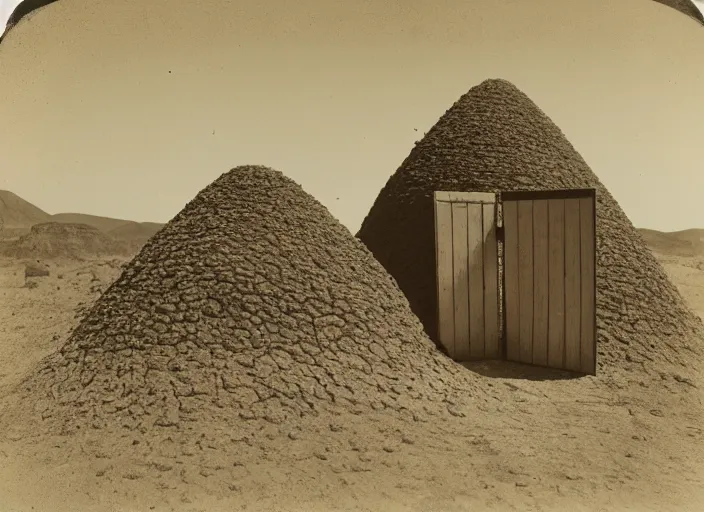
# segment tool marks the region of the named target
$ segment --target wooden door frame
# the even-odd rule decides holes
[[[439,245],[438,241],[439,235],[437,228],[438,216],[438,203],[445,203],[455,204],[457,203],[487,205],[492,205],[493,215],[494,236],[496,238],[498,201],[498,192],[469,192],[435,191],[433,196],[435,231],[435,248],[436,310],[437,325],[435,335],[438,342],[450,357],[455,358],[456,348],[454,344],[452,350],[443,344],[441,318],[440,313],[441,309],[440,278],[439,272],[440,266],[438,259],[439,255]],[[496,280],[495,284],[496,298],[495,307],[496,311],[495,326],[496,332],[495,343],[499,352],[499,357],[502,357],[501,351],[502,349],[501,326],[498,278],[498,254],[496,260]],[[482,239],[482,251],[486,250],[485,240]],[[498,251],[498,244],[495,239],[493,244]],[[486,309],[483,305],[482,310],[486,316]],[[485,316],[483,322],[487,321]]]
[[[582,188],[580,189],[536,190],[520,190],[504,191],[497,193],[497,204],[501,211],[502,222],[500,228],[497,228],[497,244],[499,240],[503,247],[503,264],[499,266],[499,272],[505,272],[505,235],[503,219],[503,206],[505,201],[565,199],[593,199],[592,218],[592,225],[596,234],[596,223],[597,197],[595,188]],[[594,343],[593,344],[594,376],[598,367],[597,350],[597,303],[596,299],[597,293],[597,247],[596,240],[594,240],[592,257],[594,262],[593,283],[593,309],[594,313],[593,322]],[[505,278],[501,280],[502,297],[501,314],[501,349],[505,360],[507,347],[506,330],[506,283]]]
[[[435,221],[435,255],[437,259],[438,252],[437,211],[437,202],[466,202],[493,203],[495,207],[495,213],[494,226],[496,235],[497,277],[497,292],[501,294],[501,298],[497,304],[499,317],[499,359],[507,360],[507,333],[505,260],[506,256],[505,243],[504,203],[508,201],[526,201],[568,199],[592,199],[592,224],[595,235],[597,218],[597,196],[595,187],[576,189],[542,190],[518,190],[494,192],[467,192],[435,191],[433,196]],[[594,238],[592,259],[594,268],[592,284],[594,292],[592,298],[593,323],[592,330],[594,338],[593,347],[594,374],[596,374],[598,364],[597,355],[597,318],[596,314],[597,278],[597,244]],[[440,308],[438,268],[438,263],[436,259],[436,287],[437,306],[436,310],[438,331],[435,336],[440,336]]]

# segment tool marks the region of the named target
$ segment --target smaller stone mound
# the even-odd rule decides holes
[[[121,241],[116,240],[93,227],[83,224],[73,224],[49,222],[34,225],[28,234],[21,237],[17,240],[3,245],[1,250],[3,255],[16,258],[53,259],[65,258],[70,259],[87,259],[112,255],[123,256],[130,254],[129,246]]]
[[[25,270],[24,272],[25,278],[44,277],[51,275],[48,267],[38,262],[30,262],[25,265]]]
[[[409,418],[424,414],[428,407],[447,411],[448,403],[443,402],[453,381],[468,398],[467,378],[460,368],[437,351],[396,284],[366,248],[318,202],[279,172],[258,166],[233,169],[205,189],[147,243],[114,284],[98,300],[58,353],[47,359],[25,386],[27,400],[49,399],[40,406],[42,423],[71,431],[132,431],[155,437],[159,432],[182,433],[192,439],[193,431],[237,433],[251,424],[287,425],[330,409],[356,415],[382,410]]]

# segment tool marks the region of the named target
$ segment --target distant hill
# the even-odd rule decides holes
[[[35,258],[50,259],[59,258],[82,259],[105,256],[129,255],[134,250],[127,241],[117,240],[94,227],[84,224],[49,222],[32,225],[29,233],[12,242],[4,242],[0,248],[1,254],[15,258]]]
[[[107,232],[112,236],[119,239],[150,238],[163,227],[163,224],[147,222],[141,223],[128,221],[108,231]]]
[[[106,233],[112,232],[125,234],[136,233],[142,235],[146,233],[153,234],[164,225],[160,223],[146,222],[142,223],[128,220],[111,218],[79,213],[58,213],[53,215],[44,211],[13,193],[9,191],[0,190],[0,218],[4,223],[5,229],[24,230],[27,234],[31,227],[36,224],[46,222],[85,224],[92,226]],[[124,228],[120,232],[118,228]]]
[[[672,232],[663,232],[647,229],[638,229],[638,231],[652,251],[666,255],[685,256],[690,257],[704,255],[704,229],[690,229]]]
[[[36,257],[55,257],[50,255],[55,254],[60,256],[77,255],[83,251],[88,255],[135,253],[164,225],[159,223],[147,222],[142,223],[133,221],[78,213],[58,213],[53,216],[11,192],[0,190],[0,240],[4,240],[0,253],[9,256],[28,257],[32,251],[37,252]],[[54,238],[66,236],[71,239],[64,244]],[[87,244],[83,250],[78,250],[81,243]],[[69,226],[62,230],[59,225]]]
[[[129,221],[107,232],[115,239],[128,243],[131,248],[136,252],[155,234],[163,227],[163,224],[147,222],[143,223],[133,222]]]
[[[0,190],[0,217],[4,222],[5,229],[20,228],[27,228],[34,224],[50,221],[51,215],[9,191]]]
[[[132,221],[97,216],[77,213],[59,213],[51,216],[51,222],[88,224],[104,232],[108,232],[126,224],[132,223]]]

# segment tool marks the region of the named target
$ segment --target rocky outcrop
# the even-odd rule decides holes
[[[416,146],[383,188],[357,235],[396,280],[430,335],[435,338],[437,319],[433,194],[437,190],[466,191],[496,191],[586,188],[597,188],[597,306],[600,364],[618,363],[628,359],[641,361],[645,358],[660,357],[675,361],[686,352],[683,346],[668,345],[663,338],[699,333],[702,326],[615,200],[560,130],[528,97],[506,80],[486,80],[460,98]],[[653,356],[654,346],[660,353]]]
[[[50,272],[47,266],[42,264],[38,262],[30,262],[25,265],[25,270],[24,272],[25,278],[44,277],[49,276]]]
[[[47,222],[33,225],[29,233],[12,242],[6,242],[0,249],[1,255],[17,258],[29,258],[52,259],[62,258],[75,259],[85,259],[108,256],[128,256],[133,249],[125,242],[116,240],[93,227],[83,224]]]

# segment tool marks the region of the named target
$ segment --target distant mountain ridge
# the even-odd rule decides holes
[[[160,230],[163,224],[151,222],[138,222],[78,213],[60,213],[52,215],[20,197],[10,191],[0,190],[0,254],[11,257],[24,258],[32,257],[43,258],[63,257],[78,258],[109,255],[127,255],[136,253],[156,233]]]
[[[651,251],[667,255],[691,257],[704,255],[704,229],[692,229],[670,232],[662,232],[655,230],[641,228],[637,230],[651,250]]]
[[[24,259],[29,258],[53,259],[60,258],[77,259],[81,260],[95,257],[118,256],[128,256],[134,252],[138,251],[140,247],[123,240],[118,240],[90,225],[77,223],[46,222],[33,225],[29,233],[12,242],[5,242],[0,245],[0,254],[14,258]]]
[[[0,218],[4,225],[4,233],[0,234],[0,238],[15,238],[29,233],[33,225],[50,222],[74,224],[85,224],[120,239],[125,239],[150,237],[162,227],[163,223],[145,222],[137,222],[128,220],[111,218],[79,213],[60,213],[52,215],[46,212],[10,191],[0,190]]]
[[[48,222],[52,216],[44,211],[9,191],[0,190],[0,218],[2,218],[5,228],[19,228],[30,227],[34,224],[44,222]]]

